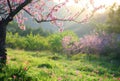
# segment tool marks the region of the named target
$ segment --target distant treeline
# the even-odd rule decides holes
[[[7,30],[8,32],[12,32],[12,34],[18,33],[20,36],[26,36],[30,34],[31,32],[33,35],[37,35],[38,34],[42,36],[46,36],[44,37],[48,36],[53,33],[52,30],[48,31],[43,29],[44,28],[38,27],[34,28],[27,26],[26,25],[26,30],[22,30],[18,27],[17,23],[13,22],[12,22],[8,25]]]

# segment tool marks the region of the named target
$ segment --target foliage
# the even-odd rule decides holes
[[[27,37],[22,37],[17,34],[19,33],[14,34],[10,33],[8,33],[9,35],[7,37],[6,42],[7,46],[13,48],[17,48],[29,50],[42,50],[47,49],[48,44],[47,40],[43,37],[39,35],[34,35],[31,33],[32,34],[25,36]]]
[[[105,21],[107,22],[103,23],[98,23],[96,24],[97,28],[97,31],[101,31],[99,32],[104,31],[110,33],[115,33],[120,34],[120,5],[114,4],[114,5],[110,7],[108,11],[107,18]]]
[[[107,29],[109,32],[116,33],[120,33],[120,6],[119,5],[115,5],[115,4],[110,8],[108,16],[107,23],[109,25]]]
[[[30,51],[18,50],[8,49],[8,64],[9,72],[7,68],[3,70],[5,70],[8,76],[4,79],[10,78],[9,74],[10,75],[13,76],[14,73],[20,74],[20,69],[21,65],[23,65],[22,69],[23,67],[24,69],[24,65],[30,67],[26,72],[23,79],[25,80],[20,80],[21,81],[100,81],[98,80],[107,81],[119,81],[120,77],[120,67],[119,62],[118,62],[114,60],[107,60],[106,57],[102,57],[100,58],[94,55],[92,55],[88,58],[87,54],[80,54],[74,55],[70,57],[69,58],[64,55],[58,54],[53,53],[55,52],[45,51]],[[54,60],[51,58],[50,57],[54,56],[61,57],[60,59],[56,60]],[[39,57],[34,57],[35,55],[39,55]],[[3,77],[7,75],[4,75],[4,74],[0,77],[4,76]],[[0,81],[5,81],[3,80],[1,80],[0,78]],[[12,81],[14,81],[14,79],[10,80]],[[23,75],[24,74],[20,75],[22,77]],[[21,70],[22,72],[25,70]],[[5,80],[7,81],[9,81],[9,80]],[[19,80],[15,80],[18,81],[20,81]],[[24,58],[26,59],[23,59]]]
[[[52,34],[47,37],[40,36],[39,34],[37,35],[33,35],[35,34],[31,33],[28,35],[24,37],[19,35],[17,34],[19,33],[12,34],[14,33],[9,33],[8,31],[8,33],[6,41],[7,46],[13,48],[17,48],[29,50],[49,50],[47,49],[57,52],[62,52],[63,49],[61,41],[62,41],[63,37],[68,35],[73,37],[75,41],[76,39],[77,41],[77,36],[75,35],[76,34],[70,31],[64,31],[66,32]]]
[[[48,40],[50,49],[56,52],[64,52],[61,50],[65,49],[62,47],[62,39],[66,36],[70,36],[74,38],[74,40],[77,40],[78,39],[76,34],[71,31],[64,31],[66,32],[58,33],[54,34],[49,36],[48,38],[49,42]]]
[[[25,41],[26,41],[26,49],[27,49],[31,50],[29,49],[34,50],[36,49],[37,50],[41,50],[47,48],[47,42],[45,38],[39,35],[33,35],[32,32],[29,36],[28,34]]]
[[[99,48],[100,50],[101,48],[101,52],[99,51],[98,53],[106,55],[110,57],[111,58],[119,59],[120,57],[120,50],[119,52],[120,44],[120,5],[114,4],[109,8],[108,12],[107,16],[108,16],[105,23],[98,23],[96,24],[97,28],[96,30],[100,35],[102,31],[103,32],[107,32],[109,34],[104,37],[102,35],[102,38],[98,38],[101,36],[97,35],[98,39],[97,40],[101,39],[99,40],[101,40],[105,39],[106,40],[102,42],[106,43],[104,42],[107,41],[105,42],[109,42],[108,44],[104,44],[100,43],[101,46],[104,46]],[[92,51],[94,50],[89,49]],[[92,38],[92,36],[89,37]],[[98,47],[98,46],[96,47],[97,49]],[[112,38],[111,36],[112,34]],[[95,46],[94,44],[93,46]]]
[[[9,65],[8,67],[8,65],[6,66],[3,68],[2,67],[2,72],[0,74],[0,80],[3,81],[27,81],[31,78],[27,76],[28,67],[18,66],[20,67],[13,66],[15,67],[13,67]]]

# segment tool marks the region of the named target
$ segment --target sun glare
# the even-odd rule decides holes
[[[74,0],[68,0],[69,2],[68,1],[66,5],[73,8],[74,9],[76,10],[85,6],[86,6],[86,3],[89,8],[88,9],[89,11],[93,10],[93,7],[89,4],[91,3],[87,3],[91,0],[79,0],[78,4],[77,2],[76,4]],[[93,0],[94,2],[94,6],[97,7],[101,5],[105,5],[105,7],[108,7],[115,3],[120,4],[120,0]],[[96,12],[100,13],[104,13],[105,11],[105,9],[103,8],[101,9],[100,9]],[[56,3],[60,3],[66,1],[64,0],[55,0]],[[77,9],[75,9],[75,8],[76,8]]]
[[[95,6],[100,5],[105,5],[105,7],[108,7],[114,4],[114,3],[119,4],[120,4],[120,0],[95,0]],[[106,11],[105,8],[103,8],[97,11],[99,13],[104,13]]]

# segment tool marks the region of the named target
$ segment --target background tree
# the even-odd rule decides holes
[[[103,20],[105,20],[105,24],[104,22],[100,23],[95,23],[95,24],[97,27],[97,31],[101,31],[99,32],[104,31],[105,31],[109,33],[115,33],[120,34],[120,5],[114,4],[110,7],[109,7],[107,12],[102,15],[106,15],[106,18]]]
[[[71,13],[71,12],[70,8],[67,8],[67,2],[68,4],[70,0],[57,0],[58,2],[59,3],[55,3],[56,0],[0,0],[0,63],[2,64],[6,64],[6,58],[7,60],[6,53],[5,45],[6,35],[6,28],[9,22],[13,20],[15,17],[15,19],[18,23],[19,27],[24,30],[25,30],[24,21],[27,19],[24,16],[24,12],[28,13],[37,23],[46,22],[51,22],[53,24],[57,25],[60,29],[61,32],[62,30],[62,25],[61,21],[71,21],[75,22],[80,23],[86,22],[91,16],[92,18],[93,13],[98,9],[102,7],[103,6],[99,6],[95,7],[94,4],[93,0],[88,0],[84,7],[82,7],[79,11],[75,11]],[[82,14],[82,19],[80,18],[78,18],[84,11],[90,7],[86,4],[92,5],[90,6],[93,7],[93,10],[89,13],[83,15],[85,16],[84,19]],[[60,14],[63,12],[61,10],[67,11],[65,12],[68,14],[57,15]],[[80,0],[72,0],[77,4]],[[82,3],[82,0],[81,1]]]
[[[107,31],[112,33],[116,33],[120,34],[120,6],[119,5],[115,5],[115,3],[110,9],[108,15],[107,23],[105,23],[109,25],[108,26],[106,29]]]

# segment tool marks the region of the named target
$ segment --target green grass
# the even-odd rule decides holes
[[[96,56],[89,56],[89,57],[85,54],[79,54],[68,57],[62,54],[53,53],[49,51],[31,51],[17,50],[9,49],[8,47],[8,55],[7,68],[3,69],[6,71],[3,73],[1,73],[0,80],[11,81],[120,81],[120,68],[119,64],[115,61],[110,61],[104,59],[106,58],[100,58]],[[26,68],[30,68],[28,70],[24,69]],[[1,78],[2,77],[3,75],[3,78]]]

